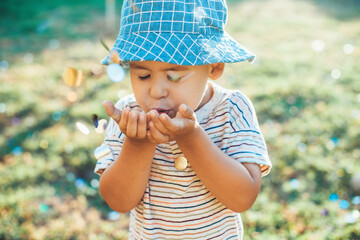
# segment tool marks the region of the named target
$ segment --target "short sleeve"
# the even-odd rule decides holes
[[[123,145],[124,137],[118,126],[112,118],[110,118],[107,128],[105,136],[104,141],[101,145],[94,150],[94,155],[97,161],[94,171],[96,174],[101,175],[105,169],[113,163],[119,154]],[[125,107],[126,104],[124,100],[120,99],[116,104],[115,107],[121,110]]]
[[[256,113],[252,103],[243,93],[236,91],[230,95],[228,99],[229,113],[229,131],[226,138],[227,142],[225,153],[229,156],[242,163],[244,162],[255,163],[260,165],[262,176],[264,176],[268,174],[272,166],[268,153],[265,141],[260,129],[256,115]]]

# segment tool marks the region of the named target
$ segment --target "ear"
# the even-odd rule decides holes
[[[214,63],[212,64],[211,65],[211,69],[210,73],[209,78],[213,80],[216,80],[221,77],[224,71],[225,65],[225,63]]]

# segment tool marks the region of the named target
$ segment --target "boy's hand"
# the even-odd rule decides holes
[[[121,111],[115,107],[113,103],[109,101],[104,101],[103,104],[107,113],[118,125],[122,133],[124,133],[129,139],[138,143],[146,143],[144,142],[150,143],[147,139],[147,115],[143,112],[139,112],[138,110],[134,110],[129,108],[126,108]]]
[[[157,112],[153,110],[148,113],[150,117],[151,121],[149,123],[149,130],[147,136],[150,141],[154,143],[161,143],[168,142],[174,140],[179,137],[183,136],[191,132],[197,124],[195,115],[193,110],[188,106],[184,104],[181,104],[175,117],[175,118],[171,119],[168,115],[163,113],[159,116]]]

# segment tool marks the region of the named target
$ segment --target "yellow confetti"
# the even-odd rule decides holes
[[[117,52],[113,50],[113,52],[112,50],[110,54],[111,56],[111,62],[113,63],[120,64],[120,61],[119,56]]]
[[[63,75],[63,79],[66,84],[71,87],[78,86],[79,86],[82,84],[83,80],[83,72],[74,68],[70,67],[69,67],[64,71]]]

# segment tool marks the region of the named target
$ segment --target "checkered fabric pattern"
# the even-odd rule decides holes
[[[120,32],[111,52],[116,51],[119,55],[120,60],[125,64],[131,61],[158,61],[182,65],[201,65],[222,62],[239,62],[244,60],[253,61],[255,55],[235,41],[224,29],[227,19],[227,8],[225,0],[124,0],[121,15]],[[111,53],[102,61],[102,65],[111,63]]]

